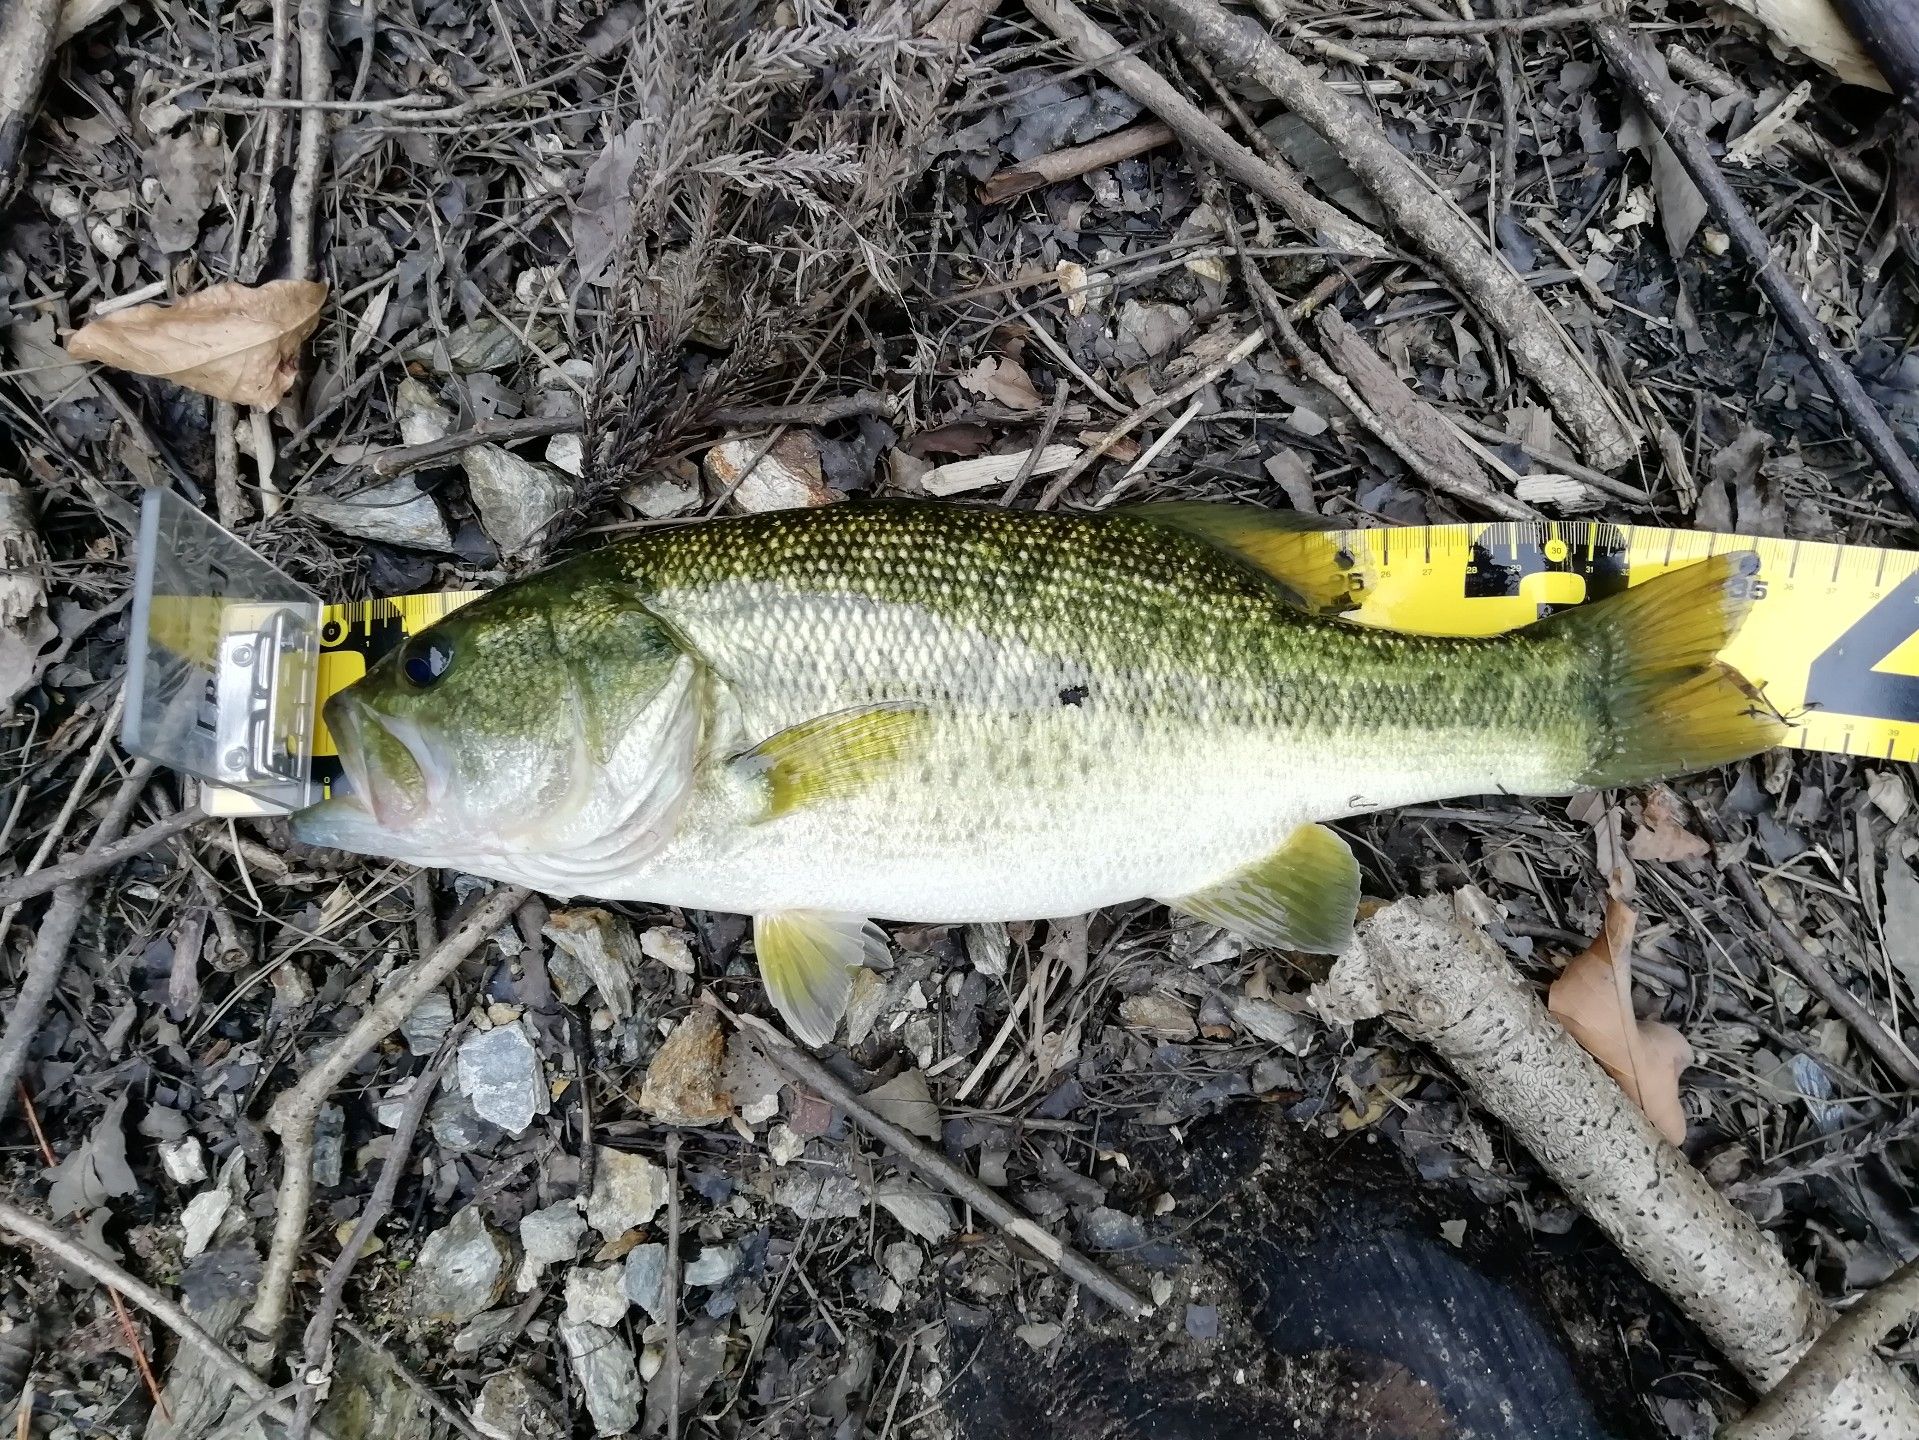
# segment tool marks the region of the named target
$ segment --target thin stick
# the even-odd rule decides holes
[[[123,1267],[8,1202],[0,1201],[0,1228],[35,1245],[67,1265],[88,1275],[130,1298],[208,1360],[219,1377],[254,1400],[268,1402],[267,1412],[284,1423],[292,1421],[292,1407],[274,1400],[274,1389],[236,1358],[173,1300],[127,1272]]]
[[[527,890],[505,885],[484,898],[436,950],[407,970],[295,1086],[280,1095],[268,1112],[267,1124],[282,1140],[282,1173],[270,1248],[254,1303],[243,1322],[250,1333],[268,1341],[276,1338],[284,1320],[289,1286],[303,1243],[312,1191],[313,1132],[317,1116],[330,1093],[360,1058],[397,1029],[407,1016],[526,900]]]
[[[380,451],[369,460],[369,468],[379,477],[393,477],[442,461],[451,460],[477,444],[488,443],[502,444],[582,430],[584,423],[580,416],[529,416],[510,419],[484,420],[467,429],[415,445],[395,447]]]
[[[1336,91],[1244,17],[1228,13],[1214,0],[1141,0],[1145,8],[1206,51],[1225,79],[1257,82],[1310,125],[1342,157],[1392,221],[1506,343],[1517,367],[1544,395],[1590,463],[1605,470],[1622,465],[1637,451],[1637,438],[1576,347],[1541,300],[1486,243],[1479,231],[1390,139],[1372,116]]]
[[[306,1331],[303,1377],[310,1377],[323,1370],[348,1279],[376,1229],[390,1211],[401,1175],[406,1171],[416,1133],[437,1090],[448,1059],[464,1026],[455,1026],[442,1041],[435,1059],[415,1080],[374,1187],[345,1246],[329,1268],[322,1286],[320,1298]],[[307,1440],[318,1406],[318,1387],[307,1383],[300,1394],[289,1440]]]
[[[488,1440],[490,1439],[431,1387],[426,1384],[394,1355],[381,1340],[350,1319],[341,1317],[339,1327],[365,1349],[388,1365],[410,1391],[466,1440]]]
[[[1154,416],[1189,398],[1227,373],[1266,343],[1268,331],[1261,327],[1240,338],[1222,358],[1168,392],[1157,396],[1127,413],[1052,481],[1038,502],[1038,509],[1050,509],[1076,480],[1138,426]]]
[[[1827,165],[1842,181],[1874,194],[1885,189],[1886,179],[1856,156],[1839,147],[1797,121],[1789,121],[1779,128],[1778,139],[1783,147],[1814,163]],[[1696,85],[1718,98],[1741,99],[1756,105],[1758,98],[1734,77],[1675,42],[1664,51],[1670,69],[1689,84]]]
[[[1089,142],[1038,155],[1017,165],[1001,169],[979,184],[978,195],[982,204],[995,205],[1025,193],[1096,171],[1168,144],[1178,138],[1171,125],[1155,120],[1137,123]]]
[[[1062,417],[1069,395],[1069,382],[1061,378],[1056,384],[1055,392],[1039,434],[1032,447],[1027,450],[1019,469],[1010,482],[1000,501],[1002,507],[1011,505],[1035,470]]]
[[[124,1297],[116,1287],[107,1286],[107,1293],[125,1341],[132,1352],[137,1370],[162,1420],[171,1424],[172,1414],[152,1369],[144,1346],[129,1314]]]
[[[704,419],[721,426],[822,425],[856,417],[884,415],[892,408],[892,398],[883,393],[868,391],[810,402],[780,405],[747,405],[718,407],[705,413]]]
[[[6,1117],[33,1042],[39,1037],[41,1022],[58,983],[66,953],[83,915],[91,888],[89,881],[78,879],[61,885],[40,921],[20,989],[11,1003],[4,1031],[0,1031],[0,1119]],[[104,847],[122,832],[154,768],[152,761],[135,761],[97,830],[92,844]]]
[[[728,1017],[769,1061],[837,1106],[896,1153],[912,1170],[939,1184],[1060,1271],[1129,1318],[1141,1319],[1151,1314],[1154,1307],[1087,1258],[1057,1239],[974,1177],[917,1138],[870,1111],[858,1097],[816,1061],[800,1052],[779,1032],[756,1016],[737,1014],[709,992],[703,998]]]
[[[1370,228],[1309,193],[1297,172],[1266,161],[1236,140],[1170,84],[1150,64],[1127,51],[1070,0],[1030,0],[1027,11],[1067,43],[1077,57],[1098,66],[1107,78],[1173,128],[1183,141],[1215,161],[1236,180],[1273,202],[1302,230],[1332,248],[1371,258],[1389,258],[1393,252],[1385,240]]]
[[[1407,37],[1412,36],[1464,36],[1500,33],[1509,34],[1584,24],[1606,18],[1612,11],[1610,0],[1510,18],[1434,19],[1391,19],[1340,21],[1342,28],[1356,36]]]
[[[666,1350],[662,1370],[663,1383],[668,1387],[668,1411],[667,1440],[680,1440],[680,1365],[678,1345],[678,1319],[681,1300],[680,1240],[681,1233],[678,1166],[681,1137],[676,1129],[667,1135],[664,1155],[667,1174],[668,1232],[665,1284],[666,1328]]]
[[[1919,516],[1919,468],[1907,454],[1851,368],[1837,353],[1828,334],[1771,248],[1770,242],[1710,153],[1705,142],[1679,113],[1628,29],[1618,21],[1597,23],[1592,30],[1611,69],[1639,100],[1737,248],[1755,270],[1760,287],[1825,383],[1840,411],[1853,424],[1859,440],[1915,516]]]
[[[1720,1430],[1720,1440],[1791,1440],[1813,1420],[1841,1379],[1856,1372],[1891,1331],[1919,1316],[1919,1258],[1909,1262],[1838,1318],[1812,1345],[1778,1384],[1741,1418]]]
[[[301,100],[308,107],[301,110],[294,173],[290,193],[289,271],[296,277],[317,278],[316,253],[316,201],[326,141],[325,113],[312,105],[326,100],[332,81],[328,66],[327,0],[298,0],[298,30]]]
[[[1793,972],[1840,1018],[1898,1082],[1908,1090],[1919,1090],[1919,1063],[1819,959],[1806,950],[1789,926],[1780,918],[1760,888],[1742,868],[1732,866],[1722,872],[1757,919],[1761,921]]]
[[[92,878],[171,839],[207,818],[198,805],[187,807],[125,838],[0,884],[0,906],[9,906],[47,893],[63,885]]]

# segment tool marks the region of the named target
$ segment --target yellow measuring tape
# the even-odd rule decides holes
[[[1919,552],[1587,522],[1506,522],[1343,531],[1331,534],[1360,604],[1346,618],[1383,628],[1458,636],[1491,635],[1519,627],[1562,607],[1596,599],[1729,550],[1752,550],[1760,558],[1756,572],[1733,583],[1748,587],[1753,601],[1750,617],[1725,655],[1794,725],[1786,743],[1800,748],[1903,761],[1919,760]],[[482,593],[453,592],[331,605],[324,610],[317,689],[320,702],[358,679],[380,655]],[[315,764],[331,772],[336,751],[322,724],[314,739]]]

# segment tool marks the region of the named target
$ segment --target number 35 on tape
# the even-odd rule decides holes
[[[1753,551],[1758,566],[1733,582],[1753,601],[1747,620],[1723,656],[1757,685],[1793,727],[1785,743],[1799,748],[1902,761],[1919,760],[1919,553],[1704,532],[1577,522],[1510,522],[1336,532],[1332,538],[1350,561],[1358,606],[1346,618],[1385,628],[1463,636],[1496,634],[1728,551]]]
[[[1764,689],[1768,701],[1792,723],[1788,746],[1899,761],[1919,760],[1919,553],[1681,530],[1575,522],[1508,522],[1321,532],[1310,543],[1333,543],[1358,605],[1345,618],[1389,629],[1462,636],[1494,635],[1730,550],[1756,553],[1757,569],[1733,581],[1753,601],[1748,618],[1723,658]],[[319,703],[355,680],[380,656],[478,594],[459,592],[329,605],[324,611],[317,687]],[[334,747],[322,724],[314,742],[315,777],[323,787],[338,775]]]

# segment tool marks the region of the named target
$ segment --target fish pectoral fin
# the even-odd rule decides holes
[[[1363,577],[1355,584],[1353,567],[1359,558],[1344,552],[1332,533],[1345,527],[1322,516],[1220,502],[1174,501],[1144,503],[1120,508],[1121,512],[1195,536],[1276,582],[1291,602],[1303,609],[1321,613],[1341,613],[1358,604],[1354,591],[1367,583]]]
[[[1326,825],[1301,825],[1275,853],[1204,890],[1162,902],[1178,910],[1227,929],[1263,945],[1315,953],[1339,954],[1351,940],[1360,890],[1358,866],[1346,841]]]
[[[884,935],[869,920],[822,911],[788,910],[754,917],[754,942],[761,974],[772,1002],[796,1037],[812,1046],[830,1044],[850,1001],[855,970],[885,959],[888,952]]]
[[[929,711],[917,705],[890,702],[836,712],[804,721],[775,734],[730,762],[743,775],[761,785],[765,804],[759,819],[769,820],[818,802],[854,794],[893,772],[922,745],[929,725]]]

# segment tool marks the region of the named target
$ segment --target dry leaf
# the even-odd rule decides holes
[[[1609,897],[1603,932],[1588,951],[1573,959],[1549,989],[1549,1010],[1583,1048],[1593,1055],[1668,1141],[1677,1146],[1685,1139],[1686,1123],[1679,1095],[1679,1076],[1692,1061],[1691,1047],[1679,1031],[1658,1021],[1639,1021],[1633,1012],[1630,983],[1630,945],[1638,914],[1627,905]]]
[[[1001,404],[1012,410],[1033,411],[1041,409],[1044,403],[1024,369],[1004,357],[989,357],[967,372],[958,377],[961,386],[974,394]]]
[[[227,282],[167,305],[141,304],[94,319],[71,336],[65,345],[68,355],[139,374],[161,377],[215,398],[269,409],[278,403],[298,377],[300,346],[316,327],[328,290],[322,282],[281,279],[255,288]]]
[[[1703,859],[1711,853],[1709,843],[1686,828],[1681,818],[1676,798],[1666,786],[1655,786],[1644,799],[1639,825],[1626,846],[1628,855],[1635,861],[1679,862]]]

